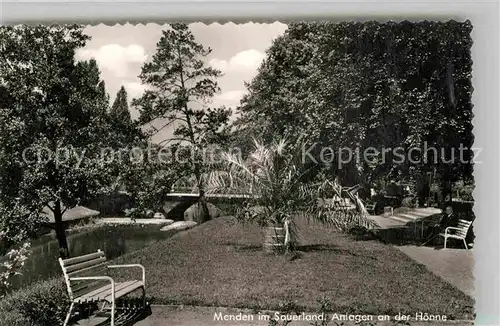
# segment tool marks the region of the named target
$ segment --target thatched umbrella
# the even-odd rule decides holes
[[[64,212],[62,217],[62,221],[67,223],[70,222],[88,218],[96,216],[100,214],[100,212],[95,210],[90,209],[86,207],[77,205],[75,207],[67,209],[65,207],[61,207]],[[42,211],[41,216],[48,218],[48,224],[53,225],[55,222],[54,214],[50,208],[46,206]]]

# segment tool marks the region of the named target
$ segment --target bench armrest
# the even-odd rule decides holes
[[[115,283],[113,279],[111,277],[107,276],[88,276],[86,277],[72,277],[68,279],[71,281],[91,280],[106,280],[110,281],[111,285],[112,304],[114,305],[115,287]]]
[[[456,227],[447,227],[445,230],[445,234],[448,234],[449,232],[449,230],[460,230],[460,228]]]
[[[144,287],[145,285],[145,268],[143,265],[139,264],[124,264],[122,265],[108,265],[107,268],[140,268],[142,271],[142,280]]]

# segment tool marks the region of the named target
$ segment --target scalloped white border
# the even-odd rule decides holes
[[[474,27],[472,34],[474,41],[472,52],[474,62],[473,71],[473,86],[475,148],[483,149],[478,159],[483,163],[476,164],[474,174],[476,182],[474,212],[479,218],[475,221],[476,243],[475,249],[476,307],[477,314],[476,325],[500,325],[500,262],[499,258],[500,240],[500,186],[499,161],[500,143],[498,127],[499,123],[499,49],[499,5],[495,0],[483,1],[442,0],[438,1],[391,1],[359,0],[351,2],[331,1],[312,2],[302,1],[221,1],[217,2],[201,1],[158,1],[136,2],[128,0],[116,1],[4,1],[0,2],[0,24],[35,23],[78,23],[95,25],[101,23],[112,25],[119,23],[139,23],[143,22],[164,24],[170,21],[217,23],[239,23],[254,22],[271,23],[277,21],[285,23],[292,20],[406,20],[471,20]]]

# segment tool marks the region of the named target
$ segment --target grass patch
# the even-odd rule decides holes
[[[278,310],[285,304],[293,304],[299,311],[317,311],[318,300],[323,297],[329,298],[331,310],[338,313],[369,314],[413,314],[419,311],[431,314],[445,314],[450,319],[472,319],[474,300],[439,278],[395,248],[375,241],[356,241],[351,237],[317,223],[299,222],[300,247],[297,255],[289,256],[266,255],[261,249],[262,232],[258,226],[244,225],[227,216],[206,223],[186,232],[182,232],[138,251],[126,254],[116,259],[116,263],[142,263],[146,268],[147,292],[154,303],[238,307],[243,307],[258,310]],[[118,278],[138,277],[131,271],[119,270]]]

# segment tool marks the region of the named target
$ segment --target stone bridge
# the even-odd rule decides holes
[[[187,209],[199,201],[199,193],[169,193],[166,198],[165,202],[163,206],[164,211],[167,213],[166,218],[174,220],[184,220],[184,213]],[[208,194],[206,195],[208,202],[216,206],[221,203],[230,204],[235,203],[239,203],[251,198],[249,195],[233,194]]]

